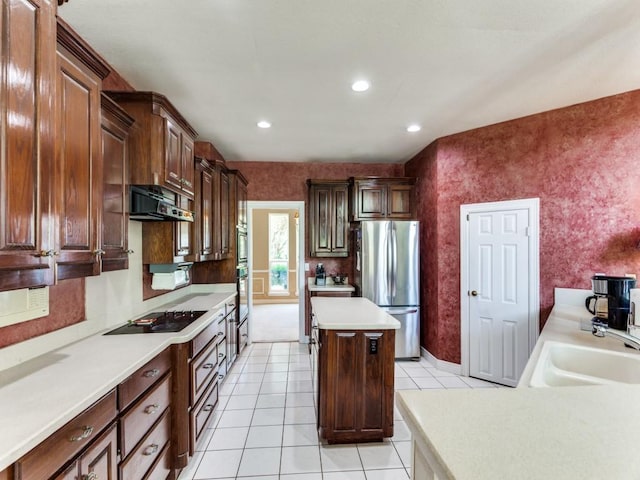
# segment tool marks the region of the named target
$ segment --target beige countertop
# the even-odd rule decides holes
[[[383,329],[400,329],[399,321],[369,300],[361,297],[312,297],[311,302],[313,314],[320,329],[341,330],[345,329],[360,330]]]
[[[517,388],[432,391],[401,391],[396,394],[397,405],[411,431],[416,442],[434,455],[433,459],[443,478],[468,479],[554,479],[601,478],[640,479],[640,462],[634,461],[640,418],[634,407],[640,400],[640,385],[614,385],[528,388],[529,382],[544,342],[557,341],[629,353],[623,342],[610,338],[598,338],[579,328],[580,320],[590,320],[591,316],[583,307],[556,304],[539,338]]]
[[[235,297],[235,292],[224,293],[192,294],[163,306],[167,309],[184,310],[194,309],[207,310],[205,314],[180,332],[105,336],[101,333],[87,338],[0,372],[0,471],[18,459],[76,416],[171,344],[188,342],[210,323],[227,300]]]
[[[354,292],[356,288],[348,283],[348,277],[344,284],[334,284],[332,277],[326,277],[326,285],[315,285],[315,277],[309,277],[308,280],[307,287],[310,292]]]

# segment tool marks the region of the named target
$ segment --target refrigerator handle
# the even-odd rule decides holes
[[[397,270],[397,259],[398,255],[397,248],[397,236],[395,226],[396,225],[392,224],[392,234],[391,239],[392,249],[392,262],[391,266],[392,270],[391,275],[392,286],[391,290],[392,300],[395,299],[396,294]]]

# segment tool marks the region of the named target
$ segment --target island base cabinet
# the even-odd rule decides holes
[[[330,443],[348,443],[380,441],[384,438],[393,436],[394,353],[395,330],[372,331],[368,330],[330,330],[320,329],[318,360],[318,415],[319,435]]]

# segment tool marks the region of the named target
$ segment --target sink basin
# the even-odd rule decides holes
[[[548,341],[543,344],[539,359],[533,372],[529,385],[533,387],[558,386],[600,385],[622,383],[633,384],[640,383],[640,355],[636,352],[625,353],[553,341]]]

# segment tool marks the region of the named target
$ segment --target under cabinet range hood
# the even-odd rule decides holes
[[[144,221],[181,221],[194,222],[194,213],[176,206],[177,194],[158,186],[152,185],[130,185],[130,206],[129,217],[131,220]]]

